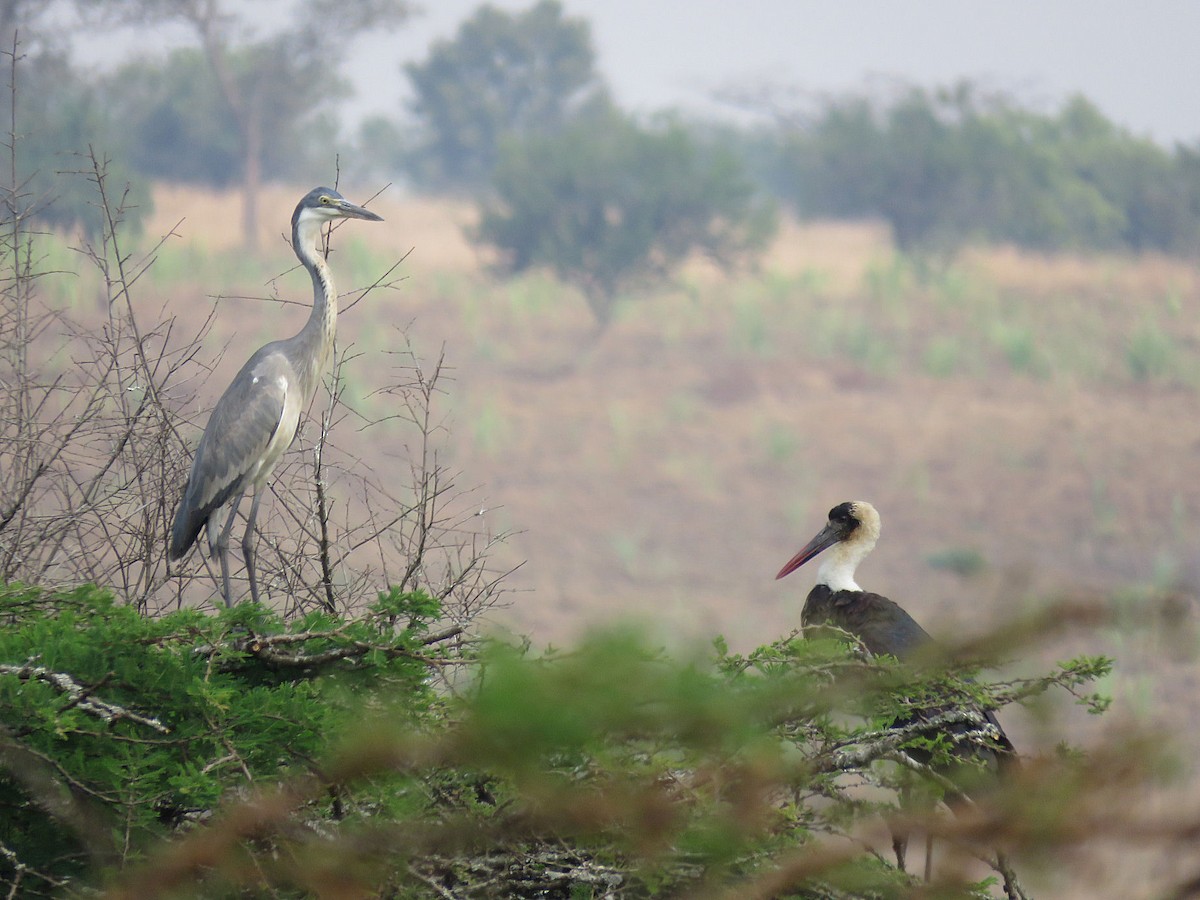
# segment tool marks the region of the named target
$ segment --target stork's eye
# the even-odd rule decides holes
[[[858,523],[853,510],[852,504],[848,503],[844,503],[830,510],[829,515],[829,520],[841,524],[847,524],[852,523],[856,526]]]

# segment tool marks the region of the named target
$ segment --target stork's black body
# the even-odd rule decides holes
[[[206,526],[211,550],[220,559],[223,595],[227,607],[233,604],[228,559],[228,541],[239,505],[247,490],[254,494],[241,545],[252,599],[259,600],[254,561],[255,522],[263,490],[274,468],[294,439],[304,410],[310,403],[333,348],[337,311],[337,293],[329,267],[317,248],[323,226],[334,220],[348,218],[382,222],[381,216],[348,201],[332,188],[319,187],[302,198],[292,215],[292,243],[295,253],[311,276],[314,292],[313,308],[304,327],[293,337],[268,343],[253,354],[216,404],[198,446],[184,493],[175,517],[168,554],[170,561],[184,557]]]
[[[863,501],[845,502],[830,510],[827,525],[782,568],[775,578],[784,577],[826,549],[833,548],[820,567],[816,583],[808,595],[800,619],[805,628],[829,624],[855,636],[870,654],[891,656],[902,661],[910,660],[922,649],[933,643],[932,637],[903,608],[885,596],[864,590],[853,580],[857,567],[875,545],[880,531],[880,517],[872,505]],[[967,771],[966,759],[981,760],[989,770],[1001,771],[1016,764],[1016,752],[991,709],[981,713],[993,731],[989,743],[962,740],[968,732],[979,730],[964,722],[938,728],[952,740],[953,754],[963,762],[942,767],[941,773],[965,790],[975,767]],[[892,726],[903,729],[949,711],[952,706],[942,705],[918,710]],[[905,751],[913,759],[928,765],[933,757],[928,750],[912,746]],[[898,862],[903,869],[906,834],[896,834],[894,844]],[[1008,890],[1011,877],[1002,855],[998,856]],[[952,807],[963,800],[963,794],[950,794],[945,798]]]
[[[930,643],[933,639],[903,608],[884,596],[867,591],[835,590],[824,584],[816,584],[808,595],[801,616],[802,624],[806,627],[829,623],[855,635],[872,655],[889,655],[901,660],[908,659],[921,647]]]
[[[801,616],[802,625],[806,628],[829,624],[854,635],[871,654],[890,656],[902,661],[910,660],[921,649],[933,643],[932,637],[900,606],[886,597],[872,592],[857,590],[833,590],[824,584],[816,584],[808,595]],[[984,710],[982,715],[995,731],[994,746],[974,744],[968,747],[955,746],[961,756],[974,755],[996,768],[1003,769],[1015,761],[1015,750],[992,710]],[[895,724],[900,728],[947,711],[945,706],[918,711],[911,717]],[[923,763],[928,763],[931,755],[919,748],[912,748],[908,752]],[[972,728],[966,723],[949,726],[950,734],[964,734]]]

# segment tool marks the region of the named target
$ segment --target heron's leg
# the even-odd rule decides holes
[[[219,556],[222,578],[222,584],[224,600],[227,608],[231,608],[233,604],[228,559],[228,546],[234,520],[244,494],[240,494],[232,501],[226,520],[219,533],[212,552]]]
[[[253,495],[252,502],[245,531],[242,542],[243,557],[246,565],[252,600],[255,604],[259,602],[255,565],[255,527],[256,517],[262,495],[260,490],[256,488]]]

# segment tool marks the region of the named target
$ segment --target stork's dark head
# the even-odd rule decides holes
[[[826,549],[836,544],[845,545],[849,575],[852,579],[853,567],[874,547],[880,532],[880,518],[874,507],[866,501],[850,501],[839,504],[830,510],[825,527],[784,565],[775,578],[783,578]]]

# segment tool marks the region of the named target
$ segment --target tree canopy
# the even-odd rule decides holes
[[[0,884],[15,894],[52,897],[106,886],[118,898],[202,891],[202,895],[443,897],[578,896],[603,885],[607,896],[680,895],[721,888],[721,896],[894,896],[915,888],[916,880],[879,854],[830,850],[866,841],[879,814],[916,816],[946,788],[928,766],[913,774],[896,765],[904,747],[914,747],[935,767],[956,758],[955,746],[929,736],[927,726],[888,727],[928,698],[991,708],[1065,688],[1099,711],[1105,701],[1081,690],[1110,666],[1101,658],[1072,660],[1043,675],[994,684],[971,680],[972,670],[939,665],[920,672],[858,658],[837,640],[779,640],[742,657],[723,648],[678,659],[621,630],[591,636],[570,651],[540,654],[493,643],[472,663],[432,627],[440,608],[427,594],[390,591],[358,618],[312,614],[287,621],[251,603],[210,616],[194,610],[147,618],[92,587],[56,593],[0,587],[7,614],[0,628]],[[984,831],[970,818],[957,831],[931,814],[919,821],[968,843],[1019,834],[1040,851],[1078,839],[1070,801],[1104,763],[1066,758],[1041,763],[1026,790],[1001,802],[976,794],[996,818]],[[983,885],[951,866],[937,885],[955,896],[986,896]],[[466,662],[474,669],[452,695],[432,690],[433,673]],[[865,803],[841,786],[846,778],[873,786],[880,799]],[[908,791],[908,813],[894,807],[897,790]]]
[[[796,109],[769,108],[774,121],[762,128],[726,127],[726,147],[756,179],[763,193],[804,217],[877,218],[887,221],[900,248],[954,250],[969,241],[1002,241],[1040,250],[1154,251],[1194,257],[1200,237],[1200,142],[1166,148],[1115,123],[1084,96],[1067,97],[1053,109],[965,81],[941,87],[878,87],[812,101]],[[27,148],[28,169],[71,170],[70,156],[91,146],[129,176],[242,186],[246,237],[256,236],[258,187],[264,179],[309,179],[332,168],[339,136],[334,104],[350,90],[338,68],[351,41],[368,29],[397,26],[419,11],[405,0],[280,0],[277,15],[257,21],[227,0],[73,0],[55,5],[12,0],[0,5],[0,28],[19,31],[32,60],[28,104],[42,119]],[[559,132],[591,122],[616,107],[599,72],[588,20],[567,14],[559,0],[541,0],[518,12],[483,4],[449,38],[435,42],[423,60],[402,67],[413,93],[406,109],[362,123],[349,171],[389,177],[405,174],[417,190],[469,195],[496,208],[495,190],[514,177],[512,156],[524,145],[546,162]],[[63,35],[50,33],[51,8],[76,10],[90,29],[172,22],[186,26],[195,44],[159,58],[146,57],[106,73],[76,68]],[[86,203],[58,186],[46,220],[65,226],[89,221]],[[711,123],[677,124],[702,145]],[[576,153],[568,138],[556,146]],[[594,298],[601,288],[583,285]]]
[[[104,79],[99,89],[113,120],[124,122],[119,145],[131,166],[145,177],[221,188],[242,184],[246,165],[239,125],[204,54],[196,48],[182,48],[159,60],[139,60],[123,66]],[[260,162],[263,175],[273,179],[304,179],[334,158],[334,125],[311,100],[344,96],[349,89],[341,79],[327,78],[315,94],[306,94],[305,90],[283,92],[279,102],[266,103],[258,118],[269,139],[262,142]],[[240,69],[253,50],[235,50],[230,62]]]
[[[22,131],[11,149],[11,166],[16,179],[10,188],[14,205],[28,205],[28,210],[14,210],[42,224],[65,229],[80,228],[89,238],[101,233],[104,213],[95,202],[92,154],[116,183],[130,183],[128,223],[135,226],[150,206],[149,185],[142,180],[133,185],[135,168],[121,150],[124,140],[116,121],[105,114],[101,90],[75,76],[68,58],[57,51],[42,50],[17,67],[4,66],[10,88],[8,95],[17,108],[11,113]]]
[[[346,42],[367,28],[393,26],[405,20],[412,11],[406,0],[295,0],[287,6],[290,17],[273,17],[273,25],[283,20],[287,24],[265,34],[255,34],[234,14],[227,12],[217,0],[181,4],[172,0],[73,0],[80,9],[103,25],[179,21],[191,28],[226,108],[224,114],[198,124],[198,131],[215,127],[223,121],[235,124],[240,163],[238,168],[243,191],[243,229],[247,244],[254,247],[257,237],[257,197],[269,144],[281,137],[276,130],[281,124],[292,130],[322,110],[322,105],[345,89],[335,72]],[[172,94],[174,111],[159,110],[179,120],[190,114],[180,92],[191,92],[191,86],[177,83],[179,90]],[[327,27],[330,16],[336,12],[337,30]],[[175,59],[178,66],[194,65],[194,59]],[[279,145],[276,157],[286,157],[288,151]]]
[[[415,93],[410,108],[422,132],[410,161],[417,181],[426,186],[450,190],[482,189],[501,156],[501,146],[506,138],[550,134],[563,127],[584,107],[605,91],[595,70],[590,28],[584,19],[566,17],[558,0],[542,0],[523,12],[510,13],[486,3],[461,25],[453,39],[436,42],[425,61],[404,67]]]
[[[1054,115],[1033,111],[1005,95],[986,94],[968,82],[944,90],[909,89],[889,101],[865,95],[837,98],[778,132],[777,166],[770,180],[775,190],[801,215],[825,217],[881,217],[888,222],[900,247],[955,247],[969,239],[998,240],[1046,250],[1067,248],[1157,250],[1192,253],[1200,239],[1200,184],[1188,167],[1189,151],[1181,147],[1174,154],[1113,124],[1085,97],[1073,97]]]
[[[600,325],[608,322],[617,292],[641,279],[664,277],[690,253],[702,253],[727,268],[747,259],[773,232],[772,208],[761,202],[735,154],[720,146],[700,144],[683,124],[673,119],[646,128],[606,105],[553,134],[508,140],[492,181],[492,195],[484,202],[477,238],[499,249],[504,270],[514,273],[542,265],[582,291]]]

